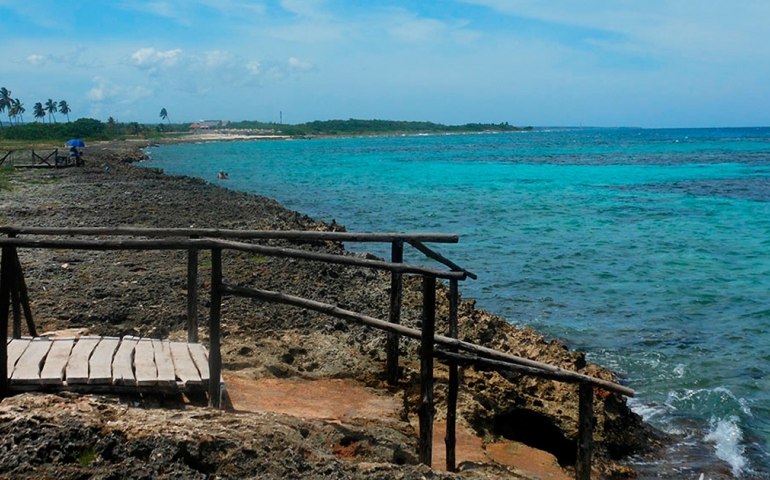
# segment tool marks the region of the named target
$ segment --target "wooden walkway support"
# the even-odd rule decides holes
[[[455,454],[456,446],[456,416],[459,385],[459,371],[457,362],[451,360],[448,362],[449,370],[447,401],[446,428],[445,442],[446,450],[446,470],[452,472],[456,471],[456,458]],[[459,297],[458,282],[455,280],[450,280],[449,294],[449,336],[454,339],[458,339],[458,311]],[[451,352],[457,352],[457,348],[451,348]]]
[[[421,463],[429,466],[432,465],[433,425],[435,410],[433,397],[434,391],[433,359],[435,339],[436,289],[436,278],[428,276],[423,276],[423,308],[420,355],[421,363],[421,390],[420,403],[418,410],[420,429],[420,450],[419,455]]]
[[[400,336],[396,333],[389,333],[386,346],[386,368],[387,380],[390,385],[397,385],[399,376],[399,350]],[[394,324],[400,324],[403,286],[402,275],[396,272],[391,272],[391,279],[389,321]],[[404,242],[400,240],[392,242],[392,246],[391,263],[402,263]]]
[[[127,336],[122,338],[110,337],[87,336],[78,338],[12,338],[7,340],[7,357],[6,366],[9,392],[36,391],[59,391],[129,393],[149,392],[153,393],[202,392],[208,391],[210,380],[207,350],[202,344],[143,338]]]
[[[634,390],[618,384],[467,342],[458,339],[458,281],[477,277],[426,246],[422,242],[457,243],[457,236],[437,234],[357,234],[345,232],[238,231],[213,229],[63,228],[0,226],[2,254],[0,261],[0,329],[8,333],[9,309],[13,309],[13,338],[0,344],[0,399],[13,391],[56,389],[83,391],[189,391],[193,389],[208,393],[210,407],[221,407],[221,301],[223,293],[310,309],[381,330],[388,334],[386,372],[388,383],[398,383],[399,337],[420,340],[421,395],[418,410],[420,428],[419,459],[431,466],[434,406],[434,356],[448,363],[450,369],[447,402],[447,470],[455,471],[455,427],[460,365],[478,365],[500,371],[507,370],[579,385],[579,433],[576,472],[578,480],[590,479],[591,472],[594,388],[633,397]],[[94,250],[184,250],[188,252],[188,343],[135,338],[85,337],[78,339],[61,339],[20,338],[22,309],[31,335],[35,334],[17,248],[40,248]],[[226,249],[277,257],[292,258],[391,272],[390,313],[387,321],[319,302],[282,293],[230,285],[223,281],[222,251]],[[296,241],[387,242],[392,244],[391,262],[350,256],[246,243],[258,239],[282,239]],[[209,317],[209,351],[198,343],[197,319],[198,255],[199,250],[211,250],[211,299]],[[419,275],[423,281],[422,325],[420,330],[400,325],[403,274]],[[439,280],[449,281],[449,337],[436,334],[436,285]],[[450,267],[449,271],[403,263],[403,247],[406,242],[428,257]],[[132,237],[128,239],[22,239],[17,235]]]

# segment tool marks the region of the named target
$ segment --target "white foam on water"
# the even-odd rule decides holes
[[[685,436],[680,441],[680,446],[693,448],[698,451],[698,445],[712,448],[716,457],[729,464],[733,475],[739,478],[746,475],[751,476],[752,472],[744,443],[744,433],[740,426],[742,414],[752,418],[753,414],[746,401],[736,397],[728,388],[718,387],[710,389],[691,389],[670,391],[666,400],[659,403],[644,403],[634,398],[628,400],[629,407],[646,421],[654,424],[666,433]],[[690,427],[683,427],[674,417],[688,411],[705,413],[710,412],[710,419],[707,431],[699,434]]]
[[[742,444],[743,437],[743,433],[738,424],[740,420],[735,416],[731,416],[723,419],[715,418],[711,418],[711,428],[704,440],[714,443],[717,457],[730,464],[734,475],[738,478],[743,474],[748,462],[745,456],[745,448]]]
[[[627,399],[627,403],[633,412],[639,415],[647,422],[657,418],[665,414],[668,409],[665,405],[655,404],[647,404],[642,402],[636,398],[631,397]]]

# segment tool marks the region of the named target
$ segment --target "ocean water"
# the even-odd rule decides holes
[[[163,168],[166,173],[197,176],[233,189],[264,195],[320,220],[335,220],[353,231],[443,232],[460,234],[458,245],[435,245],[442,253],[480,276],[460,285],[464,298],[476,298],[480,307],[500,315],[515,325],[528,325],[575,348],[588,352],[589,360],[613,369],[638,393],[630,404],[654,425],[679,439],[663,460],[637,459],[644,478],[765,478],[770,478],[770,139],[770,128],[744,129],[544,129],[522,133],[232,142],[161,146],[147,150],[152,159],[145,165]],[[357,246],[388,258],[389,249]],[[219,169],[229,172],[230,180],[216,180]],[[406,261],[425,263],[419,255],[407,254]]]

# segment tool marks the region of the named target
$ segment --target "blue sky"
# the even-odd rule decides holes
[[[4,50],[0,82],[24,103],[29,121],[34,102],[66,99],[74,111],[70,116],[158,123],[160,108],[166,108],[173,122],[213,119],[279,121],[291,123],[340,118],[423,120],[449,124],[483,122],[541,126],[631,126],[654,127],[770,126],[770,43],[766,27],[770,21],[770,3],[766,0],[447,0],[425,1],[333,0],[0,0],[0,36]]]

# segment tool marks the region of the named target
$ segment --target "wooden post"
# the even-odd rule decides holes
[[[399,347],[400,335],[397,333],[389,333],[387,338],[386,349],[387,356],[386,365],[387,382],[391,385],[397,385],[399,376],[398,372],[399,360]],[[402,297],[402,273],[393,271],[391,275],[390,307],[389,322],[396,324],[400,324]],[[392,244],[392,263],[403,263],[403,248],[404,244],[403,240],[395,240]]]
[[[433,359],[435,326],[436,288],[436,278],[431,276],[423,276],[423,312],[420,355],[421,359],[421,401],[418,411],[420,427],[420,445],[419,458],[420,462],[430,467],[432,463],[432,444],[434,411],[433,396]]]
[[[9,257],[6,264],[9,270],[8,275],[10,279],[10,292],[13,315],[12,330],[12,337],[18,340],[21,336],[21,321],[20,298],[17,286],[17,279],[21,272],[16,270],[16,264],[18,259],[15,247],[10,247],[7,252]],[[10,234],[8,238],[15,238],[16,234]]]
[[[11,254],[12,247],[2,247],[2,257],[0,260],[0,331],[2,331],[2,342],[0,342],[0,398],[4,398],[8,396],[7,346],[8,323],[12,281]]]
[[[18,256],[17,250],[13,249],[11,261],[13,265],[15,272],[14,278],[15,282],[12,288],[14,288],[18,293],[20,302],[26,321],[29,334],[33,337],[37,337],[36,327],[35,327],[29,301],[28,292],[21,265]]]
[[[459,383],[458,365],[456,361],[449,361],[449,380],[447,400],[447,416],[445,441],[446,451],[446,467],[447,471],[452,472],[456,471],[456,414]],[[458,338],[458,304],[459,300],[458,287],[458,282],[455,278],[450,280],[449,301],[449,336],[452,338]],[[457,348],[453,348],[449,351],[457,352]]]
[[[218,248],[211,249],[212,266],[211,277],[211,300],[209,324],[209,372],[210,376],[209,383],[209,407],[220,408],[220,389],[221,367],[220,334],[221,304],[222,263],[222,250]]]
[[[11,286],[10,290],[11,296],[11,303],[13,315],[12,330],[12,336],[15,340],[21,338],[21,317],[20,298],[18,289],[16,287],[16,278],[17,273],[13,267],[10,261],[12,269],[11,277]]]
[[[592,446],[593,448],[593,429],[594,423],[593,412],[594,390],[593,386],[587,383],[580,383],[579,388],[579,420],[577,450],[576,475],[576,480],[590,480],[591,476]]]
[[[198,343],[198,293],[197,289],[198,275],[198,249],[188,249],[188,256],[187,285],[187,320],[188,342],[193,343]]]

